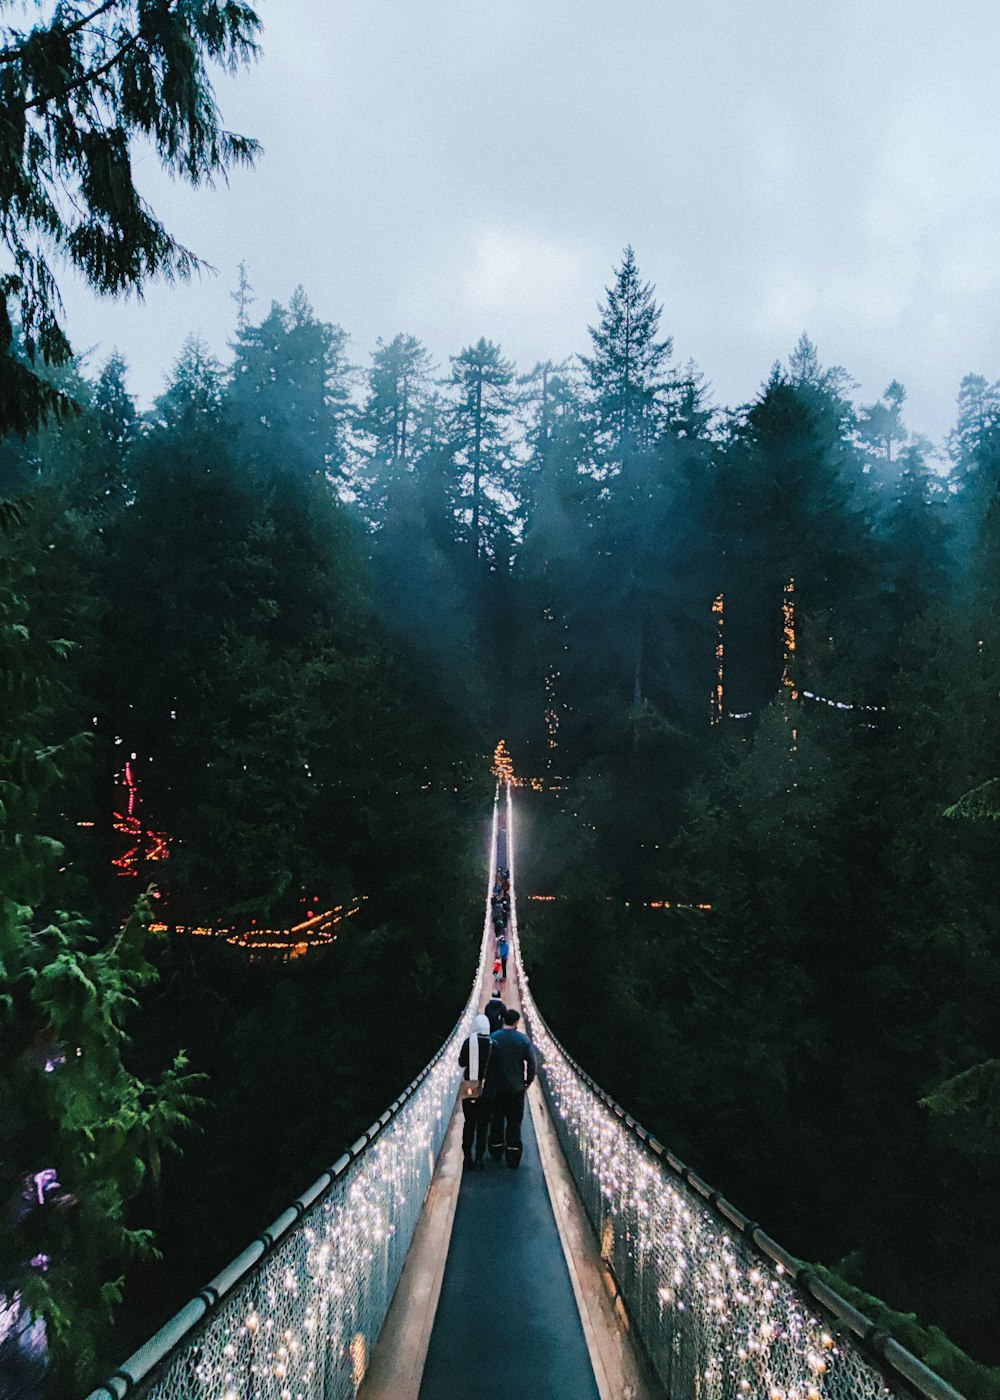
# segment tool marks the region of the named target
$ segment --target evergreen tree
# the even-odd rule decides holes
[[[127,1206],[146,1178],[157,1173],[160,1153],[186,1124],[194,1087],[181,1055],[160,1080],[146,1083],[127,1068],[125,1022],[140,990],[156,977],[146,951],[149,908],[143,903],[118,933],[99,942],[84,920],[65,907],[64,847],[39,826],[39,815],[59,802],[70,771],[79,761],[82,740],[61,738],[51,729],[60,705],[58,668],[68,643],[42,640],[31,630],[24,575],[10,562],[0,566],[0,644],[5,700],[0,746],[0,994],[0,1194],[7,1227],[0,1235],[0,1309],[5,1317],[0,1369],[17,1375],[20,1333],[30,1325],[43,1328],[60,1393],[93,1379],[94,1358],[121,1290],[120,1271],[127,1256],[152,1254],[152,1235],[129,1217]]]
[[[203,337],[193,333],[187,336],[169,374],[164,391],[157,399],[152,414],[154,423],[179,437],[204,435],[220,428],[224,417],[225,379],[221,363],[209,350]]]
[[[44,371],[71,359],[52,262],[55,256],[67,258],[94,290],[111,296],[142,288],[150,278],[188,276],[199,265],[197,257],[175,240],[137,192],[132,171],[132,142],[148,141],[167,171],[197,185],[239,163],[253,163],[257,143],[223,128],[208,76],[211,63],[233,73],[257,56],[258,17],[247,4],[200,0],[193,5],[171,6],[152,0],[111,0],[97,5],[70,0],[32,28],[4,25],[0,64],[0,99],[5,115],[0,136],[0,229],[12,265],[0,279],[0,425],[24,433],[49,412],[65,413],[72,400]],[[16,352],[14,322],[23,329],[23,355]]]
[[[889,598],[891,623],[897,636],[934,603],[943,601],[949,593],[951,584],[948,567],[948,527],[945,517],[945,494],[941,483],[928,470],[922,445],[918,441],[903,449],[898,461],[898,480],[882,527],[883,560],[880,583]]]
[[[600,306],[600,324],[589,328],[593,347],[591,357],[581,357],[588,374],[593,403],[598,467],[602,472],[627,472],[637,454],[650,447],[661,428],[667,368],[672,351],[672,339],[657,340],[662,309],[654,300],[652,284],[642,283],[631,244],[626,249],[612,286],[606,288],[607,305]]]
[[[230,294],[237,307],[237,316],[236,325],[238,334],[242,334],[248,330],[250,324],[249,309],[256,299],[253,294],[254,289],[250,281],[246,262],[242,259],[238,265],[238,279],[236,291]]]
[[[499,345],[482,338],[451,359],[455,403],[452,411],[451,434],[458,476],[452,492],[454,514],[476,561],[485,555],[500,560],[510,551],[510,521],[513,504],[511,484],[513,457],[514,365],[503,358]]]
[[[822,369],[812,344],[803,336],[790,359],[788,371],[776,364],[756,401],[734,422],[718,453],[709,514],[715,521],[714,539],[730,643],[727,660],[732,709],[740,712],[762,708],[774,696],[787,663],[782,604],[794,606],[797,682],[803,684],[805,668],[829,663],[829,646],[819,625],[820,615],[839,610],[840,626],[835,631],[836,646],[864,640],[866,611],[875,598],[874,558],[869,527],[857,495],[863,464],[853,441],[853,411],[843,394],[843,371]],[[784,596],[791,580],[795,598]]]
[[[367,376],[367,393],[356,424],[364,442],[365,464],[362,469],[365,512],[373,523],[383,518],[391,497],[406,473],[413,471],[428,448],[428,411],[433,367],[430,354],[416,337],[400,333],[387,344],[379,338]]]
[[[960,564],[968,561],[977,541],[988,510],[1000,483],[1000,382],[991,384],[982,375],[970,374],[963,377],[957,400],[958,415],[955,426],[948,437],[948,451],[952,466],[952,478],[956,491],[952,514],[954,521],[956,556]]]
[[[138,435],[138,417],[135,402],[128,389],[126,377],[127,367],[125,359],[115,350],[103,366],[93,387],[93,406],[98,418],[101,445],[106,467],[103,494],[108,504],[117,504],[127,493],[125,474],[125,461]]]
[[[877,511],[886,509],[886,497],[894,496],[899,474],[898,457],[909,436],[903,417],[903,406],[906,400],[906,390],[897,380],[892,380],[878,400],[871,404],[862,406],[857,415],[857,431],[859,442],[867,456],[866,471],[873,507]]]
[[[346,467],[348,426],[351,416],[350,393],[351,374],[346,355],[347,335],[339,326],[317,320],[301,286],[293,294],[287,309],[275,302],[260,325],[252,325],[237,333],[229,394],[240,426],[242,449],[248,461],[270,476],[277,469],[295,473],[340,479]]]
[[[517,493],[522,535],[530,526],[538,483],[557,437],[563,444],[569,436],[579,437],[581,408],[578,388],[567,360],[554,365],[551,360],[537,363],[527,374],[518,377],[517,383],[520,390],[518,405],[523,425],[524,459],[520,466]]]

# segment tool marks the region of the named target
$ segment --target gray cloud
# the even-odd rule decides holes
[[[334,5],[265,3],[265,60],[255,72],[218,85],[228,124],[260,137],[267,151],[260,167],[213,192],[190,192],[165,180],[148,157],[137,166],[149,198],[178,234],[221,272],[180,289],[153,288],[144,304],[98,304],[78,287],[67,291],[71,330],[77,347],[118,345],[131,362],[136,389],[149,399],[188,329],[201,330],[221,355],[232,326],[236,263],[246,258],[262,310],[303,282],[319,313],[350,331],[354,358],[364,364],[376,338],[405,329],[424,338],[440,362],[483,333],[523,364],[586,347],[586,327],[625,241],[634,243],[643,273],[655,282],[679,356],[698,360],[723,403],[744,401],[805,327],[827,361],[845,364],[871,399],[895,376],[908,385],[911,426],[939,437],[949,426],[959,378],[969,369],[1000,376],[997,87],[994,74],[1000,15],[992,4],[962,0],[946,8],[925,0],[840,0],[827,6],[795,0],[704,0],[698,7],[667,0],[342,0]]]

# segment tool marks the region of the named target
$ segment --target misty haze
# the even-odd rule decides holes
[[[995,9],[988,6],[735,4],[335,3],[252,6],[243,0],[0,0],[0,1400],[500,1400],[1000,1400],[1000,1297],[992,1241],[1000,1229],[1000,914],[995,875],[1000,792],[1000,251]]]

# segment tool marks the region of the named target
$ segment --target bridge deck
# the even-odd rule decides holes
[[[466,1394],[481,1400],[506,1400],[511,1395],[544,1397],[548,1400],[663,1400],[635,1350],[623,1318],[605,1288],[601,1259],[536,1083],[529,1094],[522,1127],[524,1154],[518,1171],[488,1160],[484,1171],[462,1172],[460,1107],[456,1109],[407,1263],[358,1400],[450,1400]],[[513,961],[503,995],[508,1005],[521,1006]],[[498,864],[507,865],[506,831],[500,828],[496,852]],[[487,1001],[492,980],[487,972],[480,992],[480,1007]]]
[[[420,1400],[451,1400],[458,1395],[476,1396],[478,1400],[506,1400],[511,1395],[543,1395],[552,1400],[598,1400],[598,1391],[544,1177],[530,1113],[524,1119],[524,1158],[517,1172],[490,1162],[484,1171],[465,1173],[459,1195],[445,1273],[419,1395]]]

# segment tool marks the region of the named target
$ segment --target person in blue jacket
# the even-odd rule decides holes
[[[505,980],[507,976],[507,961],[509,953],[509,946],[506,937],[502,936],[499,941],[497,951],[502,967],[502,978]]]
[[[492,1036],[493,1050],[489,1057],[483,1094],[484,1106],[489,1115],[488,1147],[491,1157],[498,1162],[503,1155],[509,1169],[519,1168],[522,1154],[521,1124],[523,1119],[525,1094],[536,1075],[536,1056],[528,1037],[518,1030],[519,1012],[509,1007],[503,1015],[504,1026]]]

